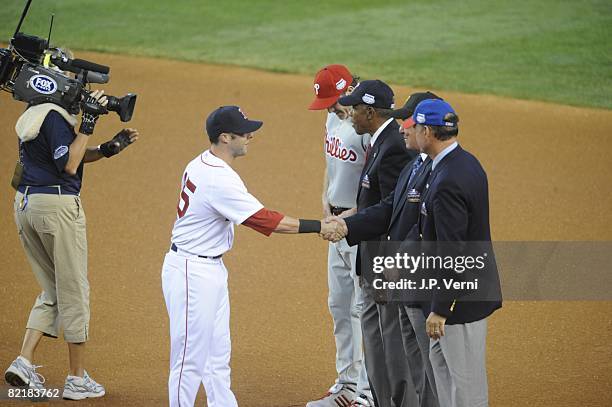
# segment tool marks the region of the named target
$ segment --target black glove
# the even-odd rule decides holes
[[[85,101],[81,104],[82,112],[82,121],[79,130],[80,133],[87,135],[92,135],[99,115],[107,113],[106,109],[92,96],[88,96]]]
[[[104,157],[108,158],[119,153],[133,142],[130,138],[129,133],[131,132],[126,129],[124,129],[115,136],[111,140],[104,143],[99,146],[99,150],[104,156]]]

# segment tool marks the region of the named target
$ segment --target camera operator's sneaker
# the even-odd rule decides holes
[[[305,407],[349,407],[356,396],[356,385],[352,384],[345,384],[335,383],[323,397],[317,400],[308,402]]]
[[[84,371],[84,377],[72,376],[67,376],[62,396],[64,399],[77,400],[81,400],[87,398],[95,398],[105,396],[105,388],[96,382]]]
[[[43,390],[43,386],[45,379],[42,375],[36,372],[36,369],[40,367],[31,364],[28,360],[21,356],[18,356],[11,364],[5,373],[5,381],[12,386],[20,387],[27,386],[31,388]]]
[[[367,396],[363,394],[360,395],[355,397],[351,404],[350,403],[350,407],[374,407],[375,405],[373,400]]]

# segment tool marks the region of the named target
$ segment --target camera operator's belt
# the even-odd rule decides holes
[[[72,191],[62,190],[61,185],[47,186],[22,186],[24,185],[18,187],[18,191],[24,194],[24,195],[39,194],[67,195],[74,195],[78,196],[80,194]]]
[[[173,243],[171,245],[171,250],[177,253],[181,254],[183,253],[188,254],[188,253],[180,249]],[[221,255],[213,256],[211,256],[197,255],[197,257],[206,259],[210,259],[214,260],[218,259],[222,257],[222,253]]]

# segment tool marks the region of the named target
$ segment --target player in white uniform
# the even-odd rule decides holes
[[[360,318],[362,303],[362,297],[358,277],[355,273],[357,246],[350,247],[344,239],[336,243],[329,243],[328,254],[328,304],[333,321],[336,346],[336,368],[338,376],[335,383],[321,399],[309,402],[306,407],[330,407],[347,406],[351,403],[368,406],[372,401],[365,366],[363,362],[362,337]],[[352,91],[357,82],[345,65],[327,65],[317,73],[314,82],[315,98],[308,109],[315,110],[327,110],[325,147],[326,165],[322,198],[324,216],[349,215],[355,211],[358,187],[365,160],[366,148],[369,144],[369,135],[358,135],[353,128],[349,108],[339,105],[337,101],[339,97]]]
[[[165,256],[162,272],[162,287],[169,316],[171,345],[169,384],[169,406],[193,406],[201,382],[206,388],[208,407],[227,407],[238,406],[230,386],[230,359],[229,304],[227,284],[227,271],[220,256],[232,248],[235,224],[244,224],[266,235],[276,232],[283,233],[323,233],[335,229],[336,225],[313,220],[298,220],[267,209],[248,192],[240,177],[230,166],[235,158],[246,154],[247,146],[255,131],[262,126],[262,122],[249,120],[237,106],[224,106],[211,113],[206,122],[206,130],[211,141],[211,148],[194,158],[187,166],[183,175],[176,219],[172,233],[171,249]]]

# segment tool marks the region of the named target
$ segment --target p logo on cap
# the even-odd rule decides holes
[[[334,105],[349,85],[353,80],[352,75],[344,65],[333,64],[325,67],[318,72],[314,80],[315,99],[309,106],[309,110],[321,110],[329,108]]]

